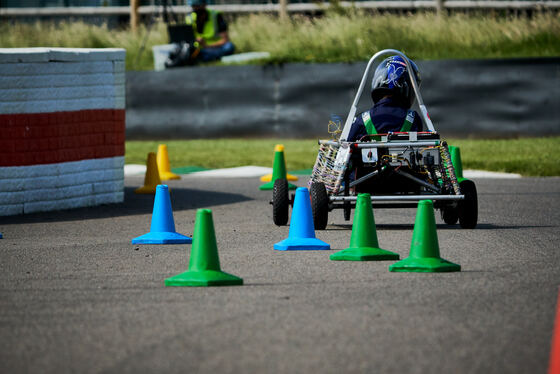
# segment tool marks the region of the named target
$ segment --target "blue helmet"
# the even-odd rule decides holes
[[[392,95],[398,100],[409,107],[412,106],[415,96],[405,60],[401,57],[396,55],[385,59],[380,63],[376,69],[372,80],[371,95],[373,102],[375,103],[387,95]],[[413,73],[419,86],[421,81],[419,72],[415,63],[409,59],[413,69]]]

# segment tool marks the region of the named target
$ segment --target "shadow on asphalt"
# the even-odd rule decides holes
[[[0,224],[3,225],[42,222],[50,222],[69,221],[93,219],[105,218],[152,213],[153,207],[154,195],[148,194],[143,195],[134,193],[135,187],[125,187],[125,203],[100,205],[101,206],[79,208],[67,210],[25,214],[17,216],[12,216],[0,217]],[[203,208],[210,208],[213,206],[229,204],[251,200],[249,197],[239,194],[210,191],[174,187],[170,190],[170,194],[173,211]]]

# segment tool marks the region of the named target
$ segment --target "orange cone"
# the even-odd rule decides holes
[[[150,151],[147,158],[147,168],[144,181],[144,186],[138,188],[134,192],[138,194],[155,194],[157,185],[161,184],[161,182],[158,170],[156,159],[156,154]]]
[[[181,179],[180,176],[175,174],[171,172],[170,165],[167,148],[166,144],[161,144],[158,146],[157,159],[157,165],[159,173],[160,179],[163,181]]]

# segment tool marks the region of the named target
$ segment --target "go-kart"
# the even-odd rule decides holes
[[[357,93],[338,139],[319,140],[319,150],[309,183],[310,195],[315,229],[321,230],[326,228],[329,212],[335,209],[343,209],[345,220],[349,220],[359,193],[370,193],[373,208],[412,208],[417,206],[418,201],[426,199],[432,200],[435,208],[440,210],[444,222],[453,226],[459,221],[461,228],[476,228],[478,217],[477,190],[473,181],[463,178],[457,178],[447,143],[437,133],[425,107],[409,60],[401,51],[386,49],[375,54],[369,61],[363,76]],[[367,136],[355,142],[346,141],[357,110],[357,106],[371,69],[377,59],[387,54],[398,55],[405,60],[425,131],[419,132],[396,132]],[[289,205],[294,201],[289,196],[287,179],[277,179],[274,184],[272,201],[273,209],[273,220],[276,225],[285,225],[288,220]]]

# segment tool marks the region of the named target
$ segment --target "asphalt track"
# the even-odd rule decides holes
[[[0,373],[129,373],[468,373],[546,373],[560,278],[559,230],[560,214],[560,178],[478,179],[480,219],[476,230],[445,226],[437,219],[441,256],[462,266],[462,272],[445,274],[388,273],[389,262],[331,262],[329,252],[281,252],[272,250],[273,244],[287,237],[288,227],[274,227],[271,217],[270,192],[258,191],[258,179],[185,178],[170,183],[177,232],[192,235],[196,208],[212,208],[223,270],[244,278],[245,286],[208,288],[165,288],[163,280],[187,269],[190,245],[142,246],[129,244],[132,238],[149,231],[153,197],[132,194],[143,178],[127,177],[126,203],[68,211],[0,218],[0,261]],[[407,257],[416,210],[375,210],[380,246]],[[336,249],[348,247],[351,229],[339,210],[329,217],[329,227],[316,235]]]

